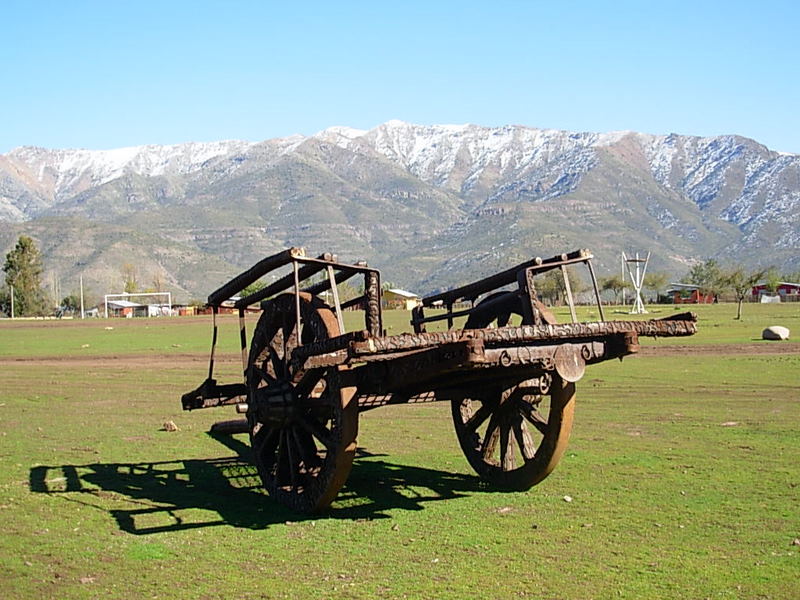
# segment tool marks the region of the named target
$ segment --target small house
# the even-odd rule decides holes
[[[704,304],[716,302],[716,296],[712,293],[704,294],[700,291],[699,286],[681,283],[671,283],[669,288],[667,289],[666,294],[671,297],[673,304]]]
[[[421,300],[420,296],[408,291],[396,288],[392,288],[383,291],[383,301],[386,308],[400,309],[409,311],[412,310],[421,304]]]
[[[148,307],[128,300],[114,300],[107,303],[108,316],[113,317],[121,317],[126,318],[147,316],[148,312]]]
[[[177,311],[178,316],[191,316],[197,314],[196,311],[198,307],[194,305],[189,305],[179,304],[177,305],[173,305],[173,310]]]
[[[752,296],[754,301],[765,301],[766,298],[776,298],[772,301],[797,301],[800,297],[800,283],[782,282],[777,282],[776,292],[774,293],[767,290],[768,284],[765,282],[758,282],[752,289]]]

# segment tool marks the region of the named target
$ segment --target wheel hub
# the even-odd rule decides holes
[[[260,422],[280,426],[287,426],[294,421],[299,402],[295,387],[286,381],[280,381],[275,384],[257,390],[251,400],[251,408]]]

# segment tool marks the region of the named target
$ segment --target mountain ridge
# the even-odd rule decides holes
[[[772,151],[755,141],[736,135],[706,137],[644,134],[635,132],[579,133],[512,125],[492,128],[475,125],[417,125],[393,120],[367,131],[333,126],[310,136],[293,136],[257,142],[231,141],[135,147],[112,150],[51,150],[22,146],[0,157],[0,248],[10,249],[19,233],[29,231],[80,240],[83,228],[74,223],[91,223],[93,251],[82,257],[59,255],[58,245],[45,252],[45,260],[66,278],[87,271],[96,288],[120,287],[113,262],[120,253],[102,240],[119,235],[144,273],[157,273],[184,297],[204,297],[216,284],[267,253],[289,245],[306,245],[311,252],[330,250],[354,260],[363,258],[388,271],[387,277],[425,292],[466,281],[519,258],[587,246],[595,251],[601,273],[618,269],[619,249],[653,250],[656,268],[677,273],[696,260],[716,255],[722,260],[799,269],[797,248],[800,243],[800,156]],[[203,260],[216,265],[213,276],[203,277]],[[181,269],[168,264],[182,253]],[[137,231],[149,236],[146,243],[137,238]],[[154,251],[159,242],[171,252]]]

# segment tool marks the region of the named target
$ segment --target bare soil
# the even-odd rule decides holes
[[[54,356],[32,357],[0,357],[0,366],[10,366],[24,364],[55,365],[62,367],[74,366],[79,367],[91,364],[98,366],[116,366],[123,365],[130,368],[150,366],[155,362],[163,364],[170,363],[175,365],[208,363],[209,357],[208,353],[163,353],[139,354],[120,354],[100,356],[76,356],[64,357]],[[240,354],[218,355],[214,357],[216,363],[233,363],[241,360]]]
[[[800,353],[800,342],[780,341],[762,341],[742,344],[716,344],[694,345],[655,345],[641,346],[638,354],[642,356],[664,356],[693,355],[714,356],[757,355],[792,354]]]
[[[151,366],[155,361],[162,364],[169,363],[176,365],[208,363],[209,357],[208,352],[198,353],[119,354],[103,356],[81,356],[61,357],[55,356],[33,357],[0,357],[0,366],[7,366],[36,363],[42,365],[74,366],[78,367],[93,364],[97,366],[117,366],[122,365],[133,368]],[[780,341],[768,342],[762,341],[742,344],[669,345],[653,345],[641,346],[638,355],[643,356],[680,356],[684,355],[707,356],[764,355],[800,354],[800,342],[788,341]],[[227,353],[215,355],[215,362],[219,364],[228,364],[237,363],[242,359],[238,353]]]

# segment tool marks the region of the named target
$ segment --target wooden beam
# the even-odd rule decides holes
[[[458,288],[423,298],[423,305],[428,307],[439,301],[449,304],[464,300],[473,300],[483,293],[517,282],[517,273],[521,270],[528,268],[534,269],[537,274],[545,272],[564,265],[576,263],[585,262],[592,258],[592,254],[587,250],[582,249],[566,254],[559,255],[548,259],[535,258],[517,265],[502,272],[478,281]]]
[[[247,270],[241,273],[213,292],[208,297],[208,306],[219,306],[223,303],[270,271],[290,263],[294,259],[305,256],[304,248],[293,247],[263,259]]]
[[[268,285],[247,297],[241,299],[234,304],[234,308],[239,308],[249,306],[271,296],[290,289],[294,287],[294,273],[291,273]],[[318,259],[326,262],[318,263],[308,264],[299,269],[298,274],[301,281],[308,278],[325,269],[325,263],[334,259],[333,255],[328,252],[319,256]]]

